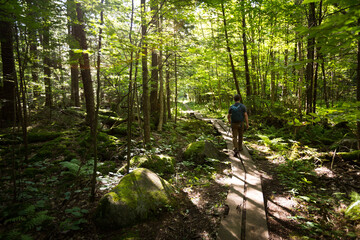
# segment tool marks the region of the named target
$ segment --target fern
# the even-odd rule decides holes
[[[16,217],[8,219],[5,221],[5,225],[8,223],[16,223],[25,221],[27,219],[23,216],[16,216]]]
[[[39,226],[40,226],[45,222],[50,221],[54,219],[53,217],[47,215],[48,211],[41,211],[27,221],[24,226],[25,231],[27,231]]]
[[[345,212],[345,215],[352,220],[360,220],[360,196],[358,193],[354,192],[352,192],[351,195],[352,204],[349,206]]]

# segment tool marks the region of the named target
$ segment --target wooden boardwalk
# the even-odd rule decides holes
[[[232,176],[230,189],[226,201],[229,210],[228,214],[221,221],[218,236],[218,240],[230,240],[234,239],[249,240],[262,240],[269,239],[265,209],[261,183],[261,177],[245,146],[243,151],[241,151],[236,157],[230,150],[229,159],[231,160]],[[196,118],[207,121],[210,121],[221,134],[227,143],[227,148],[232,151],[233,147],[231,132],[228,127],[223,121],[215,119],[205,119],[198,112],[188,111],[194,114]]]

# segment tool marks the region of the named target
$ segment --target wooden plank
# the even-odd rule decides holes
[[[243,203],[244,196],[245,176],[245,172],[242,166],[240,159],[234,157],[230,157],[231,162],[232,166],[232,173],[231,186],[225,203],[228,207],[229,211],[227,215],[222,219],[218,233],[218,239],[221,240],[241,239],[243,212],[244,201]]]
[[[267,225],[266,213],[264,205],[264,200],[261,183],[261,175],[257,170],[255,165],[250,156],[246,148],[244,146],[244,150],[241,152],[240,157],[242,160],[246,170],[246,212],[245,235],[245,240],[255,240],[268,239],[269,237]]]

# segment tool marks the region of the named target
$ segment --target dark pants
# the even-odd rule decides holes
[[[244,126],[243,122],[238,122],[240,123],[233,123],[231,124],[233,139],[234,150],[236,151],[239,150],[241,151],[242,150],[243,134],[244,130]]]

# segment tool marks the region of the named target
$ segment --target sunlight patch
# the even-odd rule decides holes
[[[324,166],[321,167],[317,168],[316,167],[315,171],[318,176],[325,176],[329,178],[334,178],[335,176],[334,172],[328,168]]]

